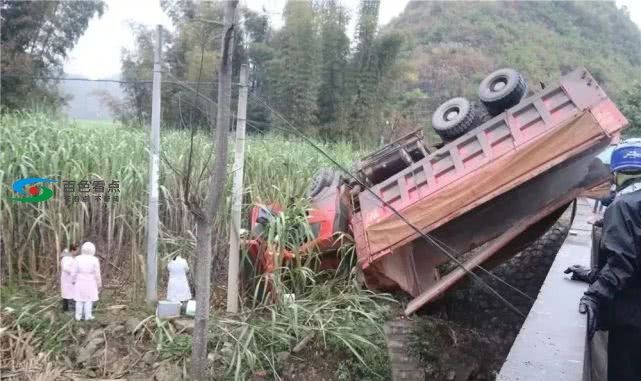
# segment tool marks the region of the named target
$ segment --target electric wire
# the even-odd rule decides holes
[[[510,309],[521,317],[526,317],[519,309],[506,299],[477,274],[469,269],[442,245],[436,240],[429,235],[424,233],[408,220],[395,208],[390,204],[384,200],[375,192],[358,178],[334,159],[277,111],[270,106],[267,102],[257,95],[250,93],[249,95],[284,122],[289,128],[303,139],[308,144],[317,151],[339,169],[355,181],[397,216],[399,219],[413,230],[427,242],[433,245],[437,248],[466,273],[469,275],[483,287],[497,298]],[[491,273],[479,265],[478,268],[490,274]],[[526,295],[521,290],[519,294]],[[512,285],[511,288],[518,289]],[[498,277],[494,274],[491,275]]]
[[[534,301],[534,298],[526,294],[526,293],[515,286],[509,283],[497,275],[486,269],[480,265],[476,266],[483,272],[495,280],[504,285],[525,298],[531,301]],[[449,250],[454,251],[454,249],[446,243],[434,236],[430,236],[435,240],[444,246]]]
[[[480,265],[475,266],[490,277],[509,288],[518,294],[531,301],[534,301],[534,299],[523,291],[503,279],[497,275],[486,269]],[[454,253],[455,250],[446,243],[442,241],[436,237],[430,235],[430,237]],[[283,131],[288,132],[288,130],[277,126],[271,126]],[[345,168],[339,167],[340,169],[345,171]],[[385,203],[387,207],[390,204]],[[352,177],[354,176],[348,173]]]
[[[58,81],[68,81],[91,82],[103,83],[132,84],[152,84],[152,79],[128,79],[124,80],[114,79],[95,79],[71,77],[62,77],[40,76],[29,74],[21,74],[1,72],[0,77],[17,78],[27,78],[43,80]],[[162,84],[169,84],[184,85],[188,84],[205,85],[216,85],[218,81],[184,81],[182,80],[170,81],[161,81]],[[169,75],[174,78],[176,78],[164,69],[162,72]]]
[[[525,316],[520,311],[472,271],[468,269],[451,253],[447,250],[452,250],[447,244],[436,238],[421,232],[420,230],[409,221],[397,210],[379,196],[369,187],[345,168],[337,162],[321,148],[317,145],[283,116],[257,95],[250,93],[250,95],[279,118],[307,143],[329,160],[335,166],[355,181],[395,214],[404,223],[417,233],[425,240],[435,246],[440,250],[451,260],[468,274],[499,299],[508,307],[521,316]],[[93,82],[116,83],[122,84],[127,83],[141,83],[145,84],[152,83],[152,80],[126,80],[104,79],[72,78],[38,76],[2,73],[2,76],[9,77],[26,77],[34,79],[62,81],[74,81]],[[163,71],[175,80],[173,81],[161,81],[165,84],[174,84],[182,86],[192,91],[196,92],[197,96],[201,96],[207,100],[215,104],[213,100],[201,94],[195,89],[191,88],[188,84],[205,85],[212,85],[217,84],[217,81],[188,81],[180,80],[168,72]],[[534,300],[525,293],[496,275],[487,270],[478,264],[477,268],[487,274],[491,277],[529,300]]]

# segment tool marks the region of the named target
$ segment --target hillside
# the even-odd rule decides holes
[[[105,102],[105,97],[112,99],[121,100],[124,95],[118,83],[110,82],[69,81],[61,81],[60,87],[60,91],[64,94],[70,97],[64,108],[65,113],[70,117],[74,119],[93,120],[109,120],[113,119],[112,111]],[[82,75],[66,74],[66,78],[84,78]],[[118,75],[107,79],[118,79]]]
[[[545,2],[523,1],[501,2],[435,2],[417,1],[409,3],[403,13],[385,27],[384,31],[399,31],[407,36],[408,44],[405,54],[415,72],[408,87],[420,89],[428,97],[422,108],[427,115],[446,99],[462,94],[476,100],[478,84],[485,75],[498,68],[508,66],[521,71],[527,78],[531,88],[539,89],[539,82],[548,83],[577,66],[586,66],[615,100],[641,76],[641,33],[624,10],[617,9],[614,2]]]

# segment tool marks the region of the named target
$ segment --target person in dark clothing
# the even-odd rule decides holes
[[[612,153],[611,168],[615,176],[616,194],[612,202],[606,209],[602,224],[602,233],[599,245],[599,262],[596,270],[573,265],[564,272],[572,274],[572,279],[588,282],[590,286],[581,299],[579,305],[579,312],[587,315],[587,333],[590,341],[597,330],[608,330],[608,381],[641,381],[641,144],[628,144],[617,147]]]

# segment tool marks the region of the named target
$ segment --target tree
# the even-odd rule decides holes
[[[77,41],[87,28],[90,19],[96,15],[102,16],[104,9],[104,1],[8,1],[4,0],[0,3],[1,19],[2,76],[1,80],[2,96],[2,106],[11,109],[28,107],[31,103],[59,108],[64,102],[64,98],[59,94],[56,81],[49,78],[57,78],[63,76],[63,64],[69,50],[73,48]]]
[[[275,49],[270,45],[271,41],[271,31],[267,16],[256,13],[249,10],[245,10],[245,37],[248,41],[249,46],[247,54],[247,58],[249,69],[249,91],[258,96],[263,97],[268,97],[268,70],[269,62],[275,57],[276,53]],[[261,105],[258,105],[254,102],[248,103],[247,117],[250,127],[249,131],[265,132],[270,128],[271,122],[271,116],[269,111]]]
[[[205,70],[209,67],[214,67],[218,62],[219,37],[222,28],[219,24],[205,21],[220,19],[222,15],[222,4],[209,2],[170,1],[162,0],[161,5],[176,27],[173,34],[165,30],[163,36],[163,69],[168,73],[166,80],[173,82],[162,87],[162,120],[164,125],[176,128],[189,128],[193,126],[205,129],[209,124],[214,104],[206,99],[216,100],[214,73]],[[125,96],[123,112],[120,119],[127,123],[143,125],[149,121],[151,98],[151,87],[149,83],[141,83],[138,79],[150,80],[153,66],[153,30],[144,26],[132,23],[130,27],[134,36],[134,48],[122,50],[121,63],[121,76],[128,81],[121,84]],[[179,81],[191,81],[189,87],[181,85]]]
[[[626,136],[641,137],[641,82],[638,82],[630,88],[624,91],[621,98],[620,107],[621,111],[630,123],[630,128],[625,131]]]
[[[230,124],[230,113],[232,70],[232,59],[237,25],[236,14],[237,1],[225,1],[220,57],[218,69],[218,109],[216,121],[215,144],[215,155],[214,167],[209,179],[209,191],[202,206],[186,200],[187,204],[194,215],[197,223],[197,242],[196,299],[197,303],[194,327],[192,338],[192,379],[196,381],[204,381],[210,378],[207,371],[208,325],[209,320],[211,276],[212,227],[217,218],[224,191],[227,176],[226,171],[228,147],[227,137]]]
[[[122,123],[133,122],[142,127],[146,122],[150,120],[151,110],[151,95],[152,91],[151,84],[152,72],[148,69],[153,67],[153,51],[154,31],[146,26],[132,23],[130,26],[134,39],[136,48],[132,50],[123,49],[121,63],[121,78],[124,82],[121,85],[124,95],[124,106],[117,110],[112,107],[112,111],[120,111],[115,114]],[[163,52],[166,51],[167,39],[163,39]],[[149,80],[149,82],[142,82],[145,80]]]
[[[352,69],[350,91],[348,99],[350,114],[350,131],[356,136],[367,136],[367,132],[373,132],[376,136],[380,130],[375,127],[383,125],[383,111],[394,102],[390,97],[389,88],[381,88],[381,84],[386,80],[389,73],[396,63],[403,43],[402,35],[393,32],[382,34],[377,33],[378,15],[380,4],[378,0],[362,0],[359,13],[356,34],[356,49],[350,65]]]
[[[311,2],[303,1],[288,1],[284,10],[284,25],[274,41],[275,49],[280,52],[270,63],[270,91],[272,95],[270,99],[284,116],[298,126],[305,128],[317,125],[317,104],[319,84],[319,71],[318,36],[314,9]]]
[[[351,109],[350,122],[352,127],[367,125],[370,118],[370,113],[375,100],[377,79],[375,69],[375,39],[378,22],[378,16],[380,4],[378,0],[362,0],[360,6],[355,38],[356,48],[352,61],[351,91],[350,98],[350,111]],[[362,133],[362,127],[360,129]]]
[[[346,68],[349,61],[349,39],[344,31],[349,20],[346,10],[334,0],[328,0],[321,5],[320,12],[320,29],[321,51],[320,56],[321,60],[320,77],[321,82],[318,97],[318,117],[320,125],[335,124],[341,119],[346,87]]]
[[[335,0],[315,1],[289,1],[284,8],[284,27],[280,30],[272,32],[266,15],[243,9],[246,34],[235,39],[232,75],[237,78],[240,62],[248,60],[250,93],[265,99],[289,120],[310,133],[326,139],[339,139],[346,136],[380,135],[384,115],[391,115],[406,91],[413,91],[399,85],[405,83],[402,70],[408,66],[398,66],[403,38],[396,32],[378,33],[378,1],[363,1],[358,22],[354,54],[350,53],[350,43],[346,30],[349,19],[347,11]],[[222,31],[220,24],[210,21],[219,19],[222,14],[220,3],[194,2],[183,0],[164,0],[160,3],[175,25],[175,32],[166,38],[164,68],[171,78],[199,82],[190,89],[175,85],[163,86],[163,124],[185,129],[193,125],[206,127],[213,113],[208,112],[212,105],[203,104],[203,94],[215,101],[217,97],[211,85],[202,82],[215,82],[215,77],[204,69],[218,64],[220,44],[216,38]],[[136,47],[123,53],[123,76],[129,79],[150,78],[152,53],[151,44],[152,31],[136,26]],[[149,85],[134,82],[123,84],[127,96],[125,105],[119,109],[128,113],[127,118],[141,124],[148,119],[150,99]],[[272,121],[271,111],[261,104],[250,100],[247,112],[249,131],[268,131],[273,123],[283,124],[278,120]],[[202,95],[196,97],[193,87]]]
[[[164,31],[163,44],[163,69],[167,73],[166,80],[171,82],[163,86],[162,97],[163,111],[163,125],[180,129],[195,128],[206,129],[210,124],[211,118],[215,118],[215,103],[217,99],[215,73],[206,69],[218,65],[220,58],[220,41],[219,37],[222,32],[222,25],[211,21],[222,19],[223,7],[222,2],[196,2],[181,0],[162,0],[161,5],[172,21],[175,27],[173,32]],[[150,84],[137,82],[136,79],[151,79],[153,51],[150,44],[153,39],[153,30],[133,23],[131,27],[136,40],[134,46],[131,50],[123,50],[121,58],[121,70],[123,78],[132,80],[121,85],[126,95],[124,105],[119,109],[123,112],[121,119],[126,122],[142,125],[148,121],[151,101]],[[240,35],[235,40],[233,63],[233,74],[236,79],[239,73],[240,63],[249,53],[244,50],[245,42]],[[251,46],[254,37],[259,38],[261,26],[256,26],[247,42]],[[244,10],[247,19],[261,18],[248,10]],[[189,86],[182,85],[181,82],[189,82]]]

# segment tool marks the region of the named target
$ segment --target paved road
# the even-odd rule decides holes
[[[543,284],[538,297],[518,335],[497,379],[503,381],[546,381],[551,380],[582,381],[586,323],[585,316],[578,313],[578,301],[587,287],[585,283],[572,281],[562,272],[572,264],[590,265],[592,205],[587,199],[580,199],[577,204],[577,213],[568,236],[556,257]]]

